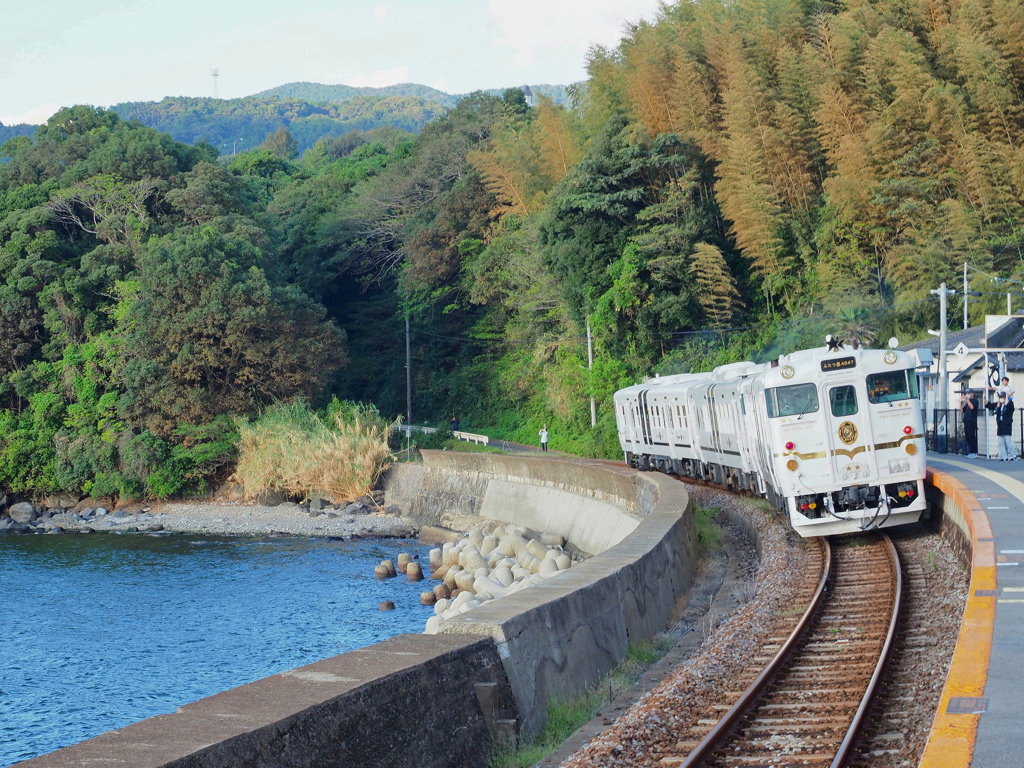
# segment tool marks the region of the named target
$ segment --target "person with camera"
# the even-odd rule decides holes
[[[1013,443],[1012,433],[1014,405],[1011,398],[1007,396],[1006,392],[998,391],[996,403],[990,403],[985,406],[995,414],[1000,456],[1000,461],[1017,461],[1016,449]]]
[[[978,458],[978,424],[977,420],[979,404],[975,393],[969,390],[965,390],[960,393],[960,408],[966,446],[966,458]]]

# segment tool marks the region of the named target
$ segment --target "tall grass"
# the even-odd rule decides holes
[[[361,497],[373,488],[382,472],[394,458],[388,446],[388,437],[396,425],[385,420],[372,406],[348,405],[330,408],[323,419],[301,402],[274,404],[254,422],[239,422],[239,454],[235,478],[250,496],[269,490],[282,490],[294,496],[308,497],[316,493],[336,503]]]

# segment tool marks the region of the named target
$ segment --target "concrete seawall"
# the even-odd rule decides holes
[[[602,464],[535,458],[425,452],[423,465],[400,465],[388,480],[388,497],[432,522],[427,510],[443,510],[451,503],[453,486],[462,512],[519,523],[563,536],[595,557],[544,583],[493,602],[442,623],[440,633],[493,637],[505,666],[524,732],[533,733],[542,725],[551,701],[573,697],[600,679],[624,657],[629,643],[652,636],[665,628],[679,598],[690,585],[696,542],[684,485],[666,476],[613,470]]]
[[[628,644],[661,632],[691,581],[696,542],[687,494],[679,481],[591,463],[549,459],[424,452],[424,464],[395,466],[386,480],[389,500],[400,504],[421,524],[435,524],[449,511],[518,523],[562,535],[594,557],[550,580],[442,623],[440,635],[405,635],[199,700],[172,714],[149,719],[21,764],[28,768],[62,768],[79,765],[185,768],[324,766],[485,766],[493,739],[537,731],[552,700],[576,696],[624,658]]]

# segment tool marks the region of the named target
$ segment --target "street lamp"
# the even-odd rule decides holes
[[[232,155],[236,155],[236,146],[238,142],[243,142],[244,144],[244,140],[243,138],[239,138],[235,140],[234,141],[232,145]]]

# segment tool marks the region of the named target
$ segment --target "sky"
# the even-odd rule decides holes
[[[5,8],[0,35],[0,123],[41,123],[61,107],[82,104],[104,107],[127,101],[157,101],[166,96],[214,96],[215,79],[220,98],[236,98],[295,81],[374,87],[406,82],[429,85],[452,94],[527,84],[568,84],[585,78],[585,54],[592,44],[616,46],[627,23],[655,18],[659,0],[230,0],[23,0]]]

